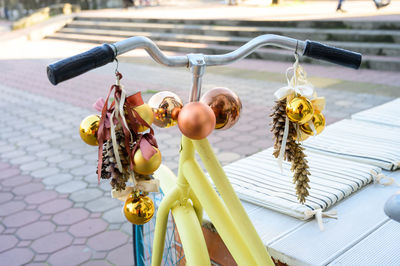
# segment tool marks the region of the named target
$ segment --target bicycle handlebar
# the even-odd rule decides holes
[[[325,45],[321,43],[307,40],[306,43],[306,47],[303,55],[316,59],[318,59],[326,61],[343,66],[351,68],[358,69],[361,63],[362,56],[358,53],[330,46]]]
[[[119,55],[134,49],[140,48],[145,49],[150,56],[157,62],[164,65],[174,67],[185,66],[189,66],[189,60],[187,56],[165,56],[155,43],[146,37],[138,36],[140,37],[132,37],[113,44],[104,44],[88,51],[56,62],[47,66],[47,74],[50,82],[54,85],[77,76],[86,72],[104,65],[113,61]],[[229,64],[245,57],[260,47],[268,45],[275,46],[294,51],[298,54],[352,68],[358,69],[361,63],[362,54],[334,47],[329,46],[313,41],[300,41],[295,39],[276,35],[268,34],[256,37],[232,52],[220,55],[204,55],[205,65],[212,66]]]

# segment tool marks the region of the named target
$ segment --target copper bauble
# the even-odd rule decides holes
[[[79,133],[80,131],[80,136],[84,142],[90,145],[96,146],[98,145],[97,134],[97,133],[99,126],[100,117],[97,115],[90,115],[83,119],[81,123],[80,122],[80,126]]]
[[[215,129],[228,129],[232,127],[239,119],[240,113],[242,106],[241,102],[238,96],[234,92],[227,88],[215,88],[206,92],[202,97],[200,101],[210,106],[214,113],[216,118],[216,122]]]
[[[153,217],[155,210],[153,201],[148,196],[140,195],[137,196],[133,194],[126,199],[123,209],[124,214],[127,220],[132,223],[138,225],[142,225],[148,222]]]
[[[167,91],[162,91],[155,94],[149,99],[148,104],[152,109],[154,114],[154,124],[159,127],[164,128],[173,126],[177,124],[177,116],[172,115],[183,107],[182,100],[175,94],[171,92]]]
[[[156,171],[160,165],[162,160],[160,150],[154,147],[153,147],[156,151],[156,152],[148,161],[144,158],[140,149],[137,150],[134,155],[134,165],[133,169],[136,173],[144,175],[149,175]]]
[[[315,113],[313,116],[311,121],[313,122],[315,130],[317,135],[323,131],[325,127],[325,118],[322,113]],[[310,125],[310,122],[307,122],[307,123],[300,126],[301,131],[309,135],[314,135],[314,133]]]
[[[208,136],[213,130],[215,128],[216,120],[213,110],[209,106],[204,103],[200,102],[191,102],[184,106],[181,110],[178,117],[178,126],[182,133],[182,134],[191,139],[199,140],[204,138]]]
[[[293,122],[300,124],[300,125],[305,123],[312,119],[314,111],[313,108],[312,103],[306,98],[302,96],[298,97],[296,97],[289,101],[286,107],[286,113],[289,119]]]
[[[152,124],[154,120],[153,116],[153,112],[151,108],[148,104],[143,104],[133,108],[139,115],[143,120],[147,122],[148,126]],[[142,132],[147,130],[148,128],[148,127],[141,125],[140,125],[136,128],[137,132]],[[135,113],[132,114],[135,116]]]

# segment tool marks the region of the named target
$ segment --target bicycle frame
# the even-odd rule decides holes
[[[155,172],[155,177],[160,179],[162,190],[167,193],[158,209],[152,259],[152,265],[160,265],[162,256],[164,239],[169,210],[171,209],[177,226],[185,253],[186,259],[189,265],[209,265],[210,262],[201,229],[203,207],[235,260],[240,265],[274,265],[248,216],[240,202],[213,151],[207,139],[199,140],[191,140],[183,135],[178,176],[177,178],[167,167],[163,166]],[[197,151],[221,196],[220,198],[217,193],[195,159],[195,151]]]
[[[205,241],[201,229],[203,207],[238,265],[273,265],[273,262],[233,189],[227,177],[215,155],[207,139],[195,140],[182,136],[178,178],[166,167],[162,165],[154,174],[159,180],[165,196],[158,209],[153,247],[152,265],[160,265],[162,256],[169,210],[171,210],[178,228],[186,259],[189,265],[211,265]],[[189,54],[185,56],[165,56],[153,41],[145,37],[133,37],[110,45],[106,44],[81,54],[60,61],[48,66],[47,71],[49,79],[54,85],[67,79],[74,77],[94,68],[99,67],[113,61],[117,56],[133,49],[142,48],[158,63],[172,67],[190,67],[193,76],[192,85],[189,101],[199,101],[201,93],[201,82],[206,66],[213,66],[229,64],[245,57],[256,49],[266,45],[276,46],[293,51],[298,54],[320,59],[352,68],[358,68],[361,63],[361,55],[356,53],[310,41],[301,41],[291,38],[267,34],[253,39],[233,52],[221,55]],[[195,159],[195,150],[198,153],[220,195],[213,188],[211,183]]]

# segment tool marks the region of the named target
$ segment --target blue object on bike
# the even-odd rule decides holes
[[[394,194],[389,198],[385,204],[384,209],[385,212],[388,217],[398,222],[400,222],[400,194]]]

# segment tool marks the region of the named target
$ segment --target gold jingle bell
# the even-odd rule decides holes
[[[90,145],[96,146],[98,145],[97,134],[99,126],[100,118],[98,115],[90,115],[85,118],[84,118],[80,124],[80,126],[79,133],[80,131],[80,136],[84,142]]]
[[[137,150],[134,155],[134,163],[133,170],[137,173],[143,175],[149,175],[153,173],[157,170],[160,165],[162,160],[161,153],[158,148],[153,147],[156,151],[156,152],[148,161],[144,158],[140,149]]]
[[[216,122],[215,129],[228,129],[232,127],[238,120],[240,115],[242,104],[238,96],[234,92],[227,88],[215,88],[206,92],[202,97],[200,101],[210,106],[214,113],[216,118]]]
[[[178,112],[183,107],[183,103],[181,99],[174,93],[167,91],[162,91],[155,94],[149,99],[148,104],[152,109],[154,114],[154,124],[159,127],[164,128],[170,127],[177,124],[177,116],[176,112]]]
[[[291,101],[290,100],[286,107],[286,113],[289,119],[293,122],[297,123],[301,125],[307,122],[312,119],[314,111],[313,108],[312,103],[306,98],[302,96],[301,96],[293,98]]]
[[[148,104],[143,104],[139,106],[137,106],[133,108],[139,115],[150,127],[154,120],[153,116],[153,112],[151,108]],[[147,130],[149,128],[140,124],[137,129],[138,132],[142,132]],[[135,116],[135,113],[132,114]]]
[[[325,127],[325,118],[322,113],[315,113],[311,121],[312,121],[317,135],[321,133],[324,129]],[[310,122],[307,122],[307,123],[300,126],[301,131],[309,135],[314,135],[314,133],[311,126],[310,127]]]
[[[127,220],[133,224],[142,225],[150,221],[154,214],[155,210],[153,201],[148,196],[140,195],[135,195],[133,192],[126,200],[123,209],[124,214]]]
[[[300,141],[300,142],[304,141],[309,138],[309,135],[302,131],[303,130],[298,130],[296,136],[295,135],[295,140]]]

